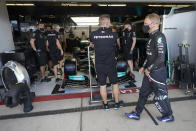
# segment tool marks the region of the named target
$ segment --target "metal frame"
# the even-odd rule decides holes
[[[91,77],[92,79],[91,72],[91,68],[90,55],[90,46],[88,46],[88,60],[89,74],[89,80],[90,94],[90,99],[89,103],[90,105],[94,103],[99,103],[103,101],[101,100],[93,100],[93,87],[97,87],[98,86],[93,86],[92,83]],[[111,99],[107,99],[107,101],[114,101],[113,96],[113,92],[111,97],[113,98]]]

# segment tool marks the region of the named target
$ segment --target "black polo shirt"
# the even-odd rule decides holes
[[[45,41],[46,43],[46,38],[44,32],[39,31],[41,30],[35,30],[37,31],[33,32],[32,37],[30,38],[35,39],[35,46],[37,50],[41,50],[42,52],[46,51],[46,45]]]
[[[90,41],[94,44],[95,54],[95,63],[98,64],[106,64],[108,65],[115,64],[116,60],[115,59],[115,54],[116,42],[118,38],[118,34],[116,32],[112,32],[110,29],[106,28],[99,28],[99,29],[91,33],[90,37]]]
[[[133,41],[133,37],[136,37],[136,35],[135,31],[126,29],[122,32],[122,45],[124,46],[128,46],[128,47],[132,46]]]
[[[58,38],[58,33],[55,31],[50,31],[49,33],[48,31],[47,38],[49,46],[50,53],[53,53],[57,51],[58,49],[56,42],[56,41]]]

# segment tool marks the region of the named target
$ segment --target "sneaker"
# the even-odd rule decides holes
[[[158,120],[164,122],[170,122],[174,121],[174,116],[172,115],[167,116],[157,117]]]
[[[41,82],[48,82],[52,79],[46,77],[42,79],[41,78]]]
[[[109,110],[109,105],[108,104],[104,104],[104,110],[107,111]]]
[[[57,78],[56,77],[56,82],[58,82],[62,80],[63,79]]]
[[[118,110],[120,108],[120,104],[119,103],[115,103],[114,108],[114,110]]]
[[[124,107],[124,102],[123,101],[119,101],[119,106],[120,108]]]
[[[130,113],[125,113],[125,116],[131,119],[138,120],[140,120],[140,115],[136,114],[134,111]]]

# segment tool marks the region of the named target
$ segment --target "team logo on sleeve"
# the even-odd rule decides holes
[[[133,32],[133,36],[136,36],[136,34],[137,33]]]
[[[162,37],[159,37],[157,41],[159,44],[162,43]]]

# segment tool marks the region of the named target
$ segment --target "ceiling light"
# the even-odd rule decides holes
[[[126,6],[126,4],[98,4],[98,6]]]
[[[82,23],[78,22],[80,23],[75,23],[79,26],[84,26],[95,25],[99,25],[98,21],[97,23],[92,23],[94,22],[90,23],[92,22],[86,22]]]
[[[23,15],[19,15],[19,17],[25,17]]]
[[[87,6],[91,6],[93,4],[85,4],[73,3],[62,3],[61,6],[82,6],[86,7]]]
[[[151,4],[147,6],[156,7],[189,7],[193,5],[156,5],[152,4],[154,5]]]
[[[99,17],[71,17],[72,20],[79,26],[85,26],[94,25],[98,25],[99,23]]]
[[[82,22],[98,22],[99,21],[99,17],[71,17],[71,18],[75,23]]]
[[[11,4],[6,4],[6,6],[35,6],[35,5],[31,3],[21,4],[22,3],[13,4],[9,3]]]

